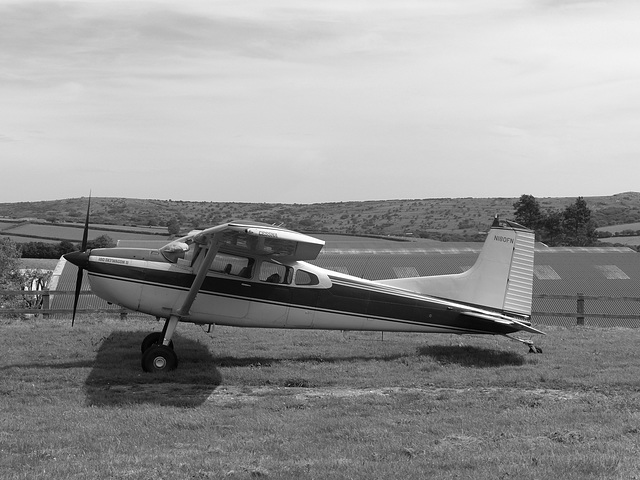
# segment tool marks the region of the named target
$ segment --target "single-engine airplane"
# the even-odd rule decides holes
[[[79,267],[79,280],[83,270],[87,270],[92,292],[109,302],[165,320],[163,331],[151,333],[142,341],[142,369],[148,372],[168,371],[177,368],[178,359],[173,349],[172,337],[179,322],[247,327],[386,331],[403,332],[508,335],[519,331],[545,334],[531,326],[534,242],[534,232],[512,222],[495,219],[476,263],[468,270],[459,274],[371,281],[318,267],[308,262],[316,259],[324,245],[324,241],[283,228],[249,221],[236,221],[190,233],[158,249],[140,248],[100,248],[86,250],[87,213],[82,251],[66,254],[65,259]],[[527,344],[532,352],[541,352],[530,340],[508,337]],[[76,285],[76,306],[80,285]]]

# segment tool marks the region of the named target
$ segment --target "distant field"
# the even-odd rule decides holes
[[[601,241],[609,243],[617,243],[625,245],[634,246],[640,245],[640,236],[618,236],[614,237],[606,238],[601,239]]]
[[[640,230],[640,222],[632,223],[616,225],[599,228],[596,230],[601,231],[610,232],[612,233],[621,232],[625,230],[631,230],[636,231]]]
[[[141,373],[139,344],[147,332],[161,328],[155,320],[122,321],[107,317],[80,317],[72,329],[68,320],[1,321],[4,348],[0,359],[0,468],[3,480],[34,479],[146,479],[167,478],[216,479],[316,479],[339,478],[362,479],[536,479],[591,480],[640,478],[640,398],[637,353],[640,330],[543,327],[549,335],[537,338],[544,354],[528,354],[524,346],[503,338],[439,335],[358,333],[218,328],[210,335],[194,325],[180,325],[174,340],[180,359],[179,370],[160,377]]]
[[[30,269],[54,270],[58,262],[58,259],[34,259],[28,258],[26,259],[22,258],[19,260],[21,268]]]
[[[102,224],[90,222],[90,228],[92,229],[109,231],[107,230],[124,230],[137,233],[152,235],[168,235],[167,226],[140,226],[126,225]],[[84,227],[84,223],[72,223],[68,225],[82,230]]]
[[[640,245],[640,236],[613,236],[615,237],[603,238],[601,240],[602,242],[623,244],[623,245],[636,246]],[[600,231],[609,232],[613,234],[628,230],[636,231],[640,230],[640,222],[636,223],[632,223],[616,225],[605,227],[599,228],[596,230]]]
[[[17,242],[42,241],[52,243],[57,243],[62,240],[68,240],[74,242],[80,242],[82,238],[83,232],[82,228],[60,225],[25,224],[5,231],[0,231],[0,236],[4,237],[8,237]],[[162,235],[156,235],[148,229],[131,227],[117,227],[125,231],[102,230],[92,226],[89,231],[89,239],[91,240],[103,235],[107,235],[115,241],[120,240],[137,240],[141,239],[158,240],[169,239],[166,227]]]

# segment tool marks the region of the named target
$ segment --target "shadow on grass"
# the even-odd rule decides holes
[[[94,362],[90,360],[80,360],[76,361],[72,361],[56,363],[48,362],[38,362],[22,363],[5,365],[0,367],[0,372],[5,370],[16,369],[34,369],[43,370],[50,369],[55,370],[57,369],[64,370],[76,368],[89,368],[93,366]]]
[[[431,345],[418,348],[418,354],[422,356],[427,356],[432,358],[442,364],[456,364],[467,367],[485,368],[505,366],[509,365],[514,366],[524,365],[526,362],[524,356],[516,353],[472,346],[453,346]]]
[[[178,367],[175,371],[159,374],[146,373],[142,371],[140,345],[147,332],[119,332],[115,331],[103,340],[90,373],[85,382],[87,404],[93,406],[117,406],[135,404],[150,404],[166,406],[195,407],[202,404],[221,383],[221,375],[207,347],[197,342],[175,334],[173,339],[176,352],[179,360]]]

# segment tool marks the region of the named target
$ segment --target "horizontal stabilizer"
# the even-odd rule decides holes
[[[521,327],[521,329],[530,333],[545,335],[546,335],[546,333],[517,320],[513,320],[513,323]]]
[[[467,316],[502,324],[516,327],[520,330],[523,330],[532,333],[546,335],[545,333],[531,326],[527,322],[521,321],[509,316],[497,314],[492,314],[473,311],[462,311],[461,315]]]

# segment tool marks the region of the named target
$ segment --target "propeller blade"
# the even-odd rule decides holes
[[[74,325],[78,302],[82,285],[83,273],[83,269],[78,266],[78,275],[77,273],[75,292],[73,309],[72,320],[72,328]]]
[[[83,276],[84,268],[80,265],[78,265],[78,271],[76,281],[74,301],[72,319],[72,328],[74,325],[77,308],[79,298],[82,285]],[[88,202],[88,204],[83,233],[81,248],[82,253],[86,252],[88,240],[89,219],[90,215],[91,192],[90,191]]]
[[[88,237],[88,230],[89,224],[90,210],[91,196],[91,192],[90,192],[88,201],[87,214],[86,212],[85,224],[83,234],[81,250],[83,252],[86,250]]]

